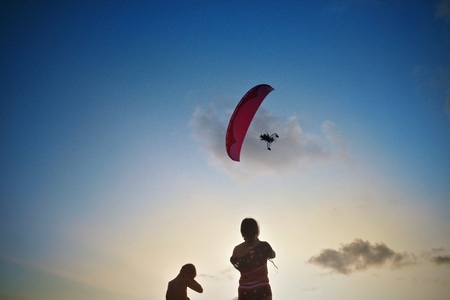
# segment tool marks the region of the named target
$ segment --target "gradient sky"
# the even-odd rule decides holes
[[[242,241],[238,228],[243,217],[253,217],[260,223],[262,240],[267,240],[277,253],[277,269],[269,264],[269,274],[275,299],[447,300],[450,294],[450,0],[428,1],[326,0],[310,1],[1,1],[0,18],[0,139],[1,162],[0,201],[0,299],[62,299],[129,300],[164,299],[167,284],[185,263],[195,263],[204,294],[188,293],[191,299],[237,300],[238,272],[228,263],[233,247]],[[234,107],[249,88],[264,82],[276,89],[264,101],[251,126],[238,163],[230,160],[225,151],[225,130]],[[269,152],[257,137],[264,132],[277,132],[280,136]]]

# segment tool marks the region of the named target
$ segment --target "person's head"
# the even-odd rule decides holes
[[[241,233],[245,241],[251,242],[252,241],[256,239],[259,235],[259,228],[257,222],[252,218],[246,218],[242,221],[241,226]]]
[[[190,263],[183,265],[180,271],[180,275],[181,275],[186,278],[192,278],[192,279],[196,277],[196,269],[194,265]]]

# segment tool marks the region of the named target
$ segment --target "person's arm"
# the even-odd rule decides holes
[[[232,256],[230,257],[230,261],[234,266],[235,264],[237,259],[236,254],[236,248],[237,248],[236,246],[233,250]]]
[[[248,251],[248,249],[243,246],[243,242],[242,244],[236,246],[233,250],[232,257],[231,255],[230,261],[235,268],[240,271],[240,267],[239,262],[241,257],[245,255]]]
[[[238,270],[239,270],[239,259],[237,257],[233,256],[230,259],[231,264]]]
[[[272,248],[270,244],[266,242],[266,244],[268,247],[269,252],[268,253],[268,259],[272,259],[276,257],[276,253],[275,252]]]
[[[201,285],[194,279],[189,279],[187,282],[187,286],[193,290],[199,293],[202,293],[203,291],[203,289]]]

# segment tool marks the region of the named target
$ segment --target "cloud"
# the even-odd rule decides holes
[[[445,19],[447,23],[448,22],[450,21],[450,0],[440,0],[437,6],[436,13],[436,17]]]
[[[226,269],[219,272],[217,275],[202,273],[197,276],[201,277],[219,281],[228,280],[232,280],[235,278],[232,276],[232,272],[234,272],[234,268],[232,267],[230,267]]]
[[[450,266],[450,255],[446,253],[445,249],[443,248],[433,248],[430,253],[425,253],[425,257],[429,258],[429,260],[433,263],[437,265],[445,265]]]
[[[432,258],[432,261],[438,265],[450,265],[450,255],[437,255]]]
[[[356,271],[362,271],[372,267],[379,267],[389,263],[394,268],[399,268],[408,265],[414,264],[416,260],[415,256],[412,254],[396,252],[382,243],[371,244],[370,242],[359,239],[355,239],[354,241],[348,244],[343,244],[339,250],[329,249],[324,249],[319,255],[311,257],[308,262],[322,267],[330,269],[335,272],[343,274],[349,274]]]
[[[234,177],[250,179],[265,174],[281,174],[295,170],[305,170],[316,164],[328,162],[348,160],[346,141],[341,137],[334,123],[330,121],[323,121],[319,134],[305,132],[301,126],[296,116],[291,116],[284,120],[275,117],[266,109],[260,108],[250,126],[241,153],[241,162],[237,163],[231,160],[228,156],[225,149],[225,136],[228,123],[228,119],[232,112],[220,111],[215,105],[211,104],[206,107],[197,107],[192,116],[190,122],[194,137],[199,143],[206,154],[210,164]],[[281,137],[271,145],[272,150],[268,151],[265,145],[258,137],[263,133],[276,133]]]

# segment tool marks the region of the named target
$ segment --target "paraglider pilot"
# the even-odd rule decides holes
[[[266,141],[267,143],[267,149],[270,150],[271,150],[270,146],[275,140],[275,138],[279,138],[278,134],[276,133],[274,133],[270,135],[267,133],[260,135],[260,140],[262,141]]]

